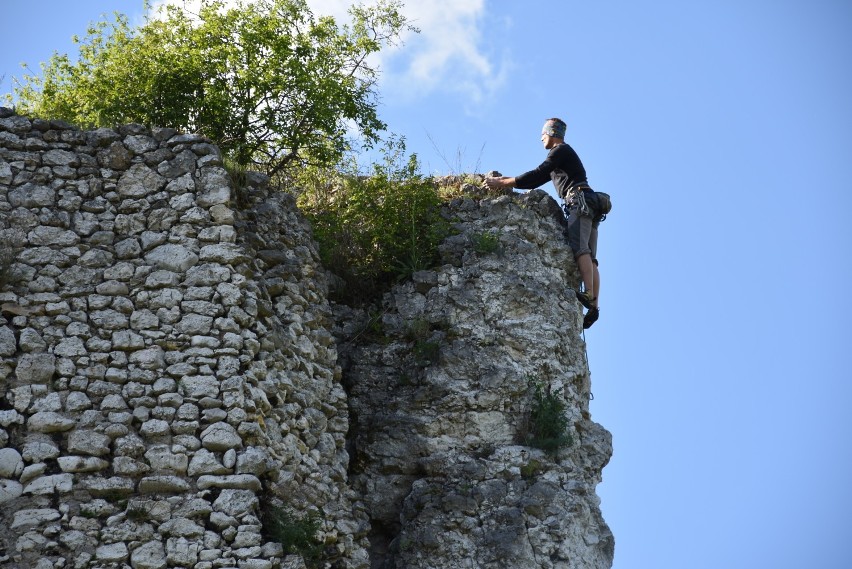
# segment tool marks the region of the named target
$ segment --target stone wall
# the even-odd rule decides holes
[[[287,507],[297,516],[322,508],[322,536],[327,545],[325,558],[342,567],[366,567],[366,516],[355,508],[346,482],[348,413],[336,361],[324,277],[308,227],[286,194],[267,194],[262,178],[249,174],[240,209],[218,149],[200,137],[133,125],[84,133],[56,121],[32,120],[0,110],[0,241],[3,247],[0,332],[0,521],[0,564],[9,568],[168,567],[266,569],[300,562],[260,532],[264,506]]]
[[[307,224],[288,194],[270,191],[263,176],[249,173],[235,186],[217,148],[201,137],[134,125],[83,132],[57,121],[30,120],[0,107],[0,527],[0,566],[11,569],[177,568],[210,569],[346,568],[608,568],[613,560],[613,538],[601,516],[595,489],[611,453],[610,435],[588,416],[590,380],[581,331],[582,313],[570,287],[579,280],[567,245],[561,240],[559,207],[542,191],[494,197],[470,187],[446,209],[458,232],[442,245],[442,265],[392,289],[372,311],[328,303],[328,282]],[[533,381],[565,400],[572,443],[554,457],[526,444]],[[283,511],[293,519],[316,514],[324,547],[318,563],[286,550],[269,531],[271,519]]]

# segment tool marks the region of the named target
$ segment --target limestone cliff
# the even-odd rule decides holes
[[[375,313],[328,303],[328,283],[308,227],[289,195],[269,190],[263,177],[250,174],[239,192],[235,190],[217,148],[201,137],[135,125],[84,132],[57,121],[31,120],[0,108],[0,523],[0,566],[12,568],[217,568],[270,569],[280,567],[610,567],[613,539],[601,517],[594,489],[611,452],[609,434],[588,417],[589,376],[580,331],[580,312],[569,288],[577,278],[547,194],[459,199],[447,207],[459,232],[442,245],[443,265],[393,289]],[[523,444],[533,380],[565,398],[573,442],[555,458]],[[310,552],[282,543],[270,526],[286,513],[287,521],[317,519],[321,549]],[[476,246],[485,234],[496,247]]]
[[[561,211],[545,192],[537,191],[522,195],[457,200],[448,207],[458,233],[442,245],[443,264],[435,270],[415,273],[413,281],[397,287],[385,298],[381,313],[371,318],[381,324],[380,332],[363,333],[370,321],[343,331],[341,350],[353,424],[351,483],[367,505],[370,516],[373,566],[454,568],[611,567],[614,540],[600,514],[594,489],[611,454],[610,434],[590,420],[588,412],[590,385],[578,307],[572,288],[578,280],[569,249],[561,238]],[[553,459],[540,450],[520,445],[527,431],[533,382],[566,399],[573,443]]]

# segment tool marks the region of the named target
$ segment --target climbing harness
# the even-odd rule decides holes
[[[580,184],[570,188],[566,194],[562,207],[564,214],[566,218],[570,216],[572,207],[576,204],[577,208],[577,213],[582,216],[589,216],[593,208],[596,214],[593,221],[600,222],[605,220],[612,207],[611,199],[609,194],[592,190],[588,185]],[[592,208],[588,205],[585,192],[587,190],[593,192],[595,197],[595,202],[597,207]]]

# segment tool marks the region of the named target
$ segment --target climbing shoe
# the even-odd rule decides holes
[[[588,309],[592,308],[596,299],[587,292],[576,290],[576,296],[578,300],[584,307]]]
[[[588,311],[584,317],[583,322],[583,328],[586,329],[590,328],[599,318],[599,311],[598,307],[594,306],[588,309]]]

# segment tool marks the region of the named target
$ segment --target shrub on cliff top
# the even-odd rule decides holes
[[[79,58],[57,53],[42,67],[43,77],[30,73],[17,83],[14,97],[7,97],[20,113],[66,121],[87,128],[136,123],[201,133],[214,141],[234,161],[272,175],[306,161],[324,164],[334,163],[350,145],[351,129],[356,129],[368,146],[377,142],[385,124],[377,117],[375,88],[378,72],[369,56],[397,42],[402,31],[414,30],[400,13],[396,0],[379,0],[373,7],[351,6],[352,25],[339,27],[332,17],[314,18],[304,0],[258,0],[233,3],[220,0],[202,0],[198,15],[171,4],[133,29],[124,15],[116,13],[114,21],[102,21],[90,26],[84,39],[73,38],[79,46]]]
[[[388,285],[415,272],[432,266],[438,259],[438,246],[450,232],[450,225],[440,214],[441,201],[434,180],[420,176],[416,156],[412,155],[406,162],[400,159],[405,146],[398,143],[386,156],[384,163],[375,165],[371,176],[359,176],[355,164],[343,167],[306,169],[300,177],[301,192],[297,200],[301,209],[311,221],[322,259],[326,267],[345,281],[346,289],[340,292],[344,300],[368,299],[383,291]]]

